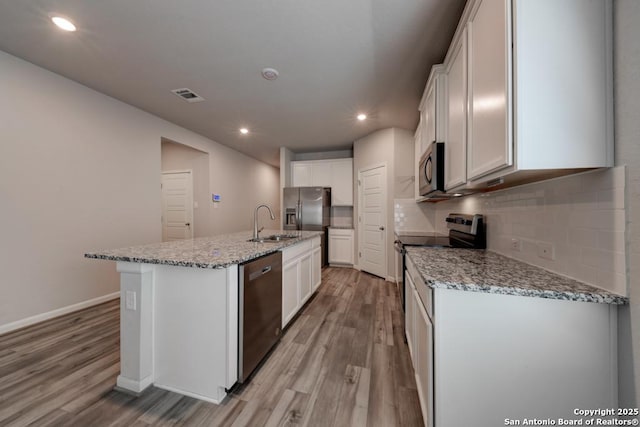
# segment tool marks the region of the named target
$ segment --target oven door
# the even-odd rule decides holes
[[[444,143],[440,142],[432,142],[421,158],[419,164],[418,174],[420,195],[423,196],[434,195],[434,193],[440,193],[444,192]]]

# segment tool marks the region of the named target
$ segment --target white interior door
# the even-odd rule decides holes
[[[193,197],[192,178],[191,171],[162,172],[162,237],[163,241],[170,241],[184,239],[188,239],[193,237]]]
[[[384,278],[387,278],[387,269],[386,226],[387,222],[386,213],[387,187],[386,182],[386,165],[381,165],[367,169],[360,169],[359,174],[359,183],[358,187],[359,197],[359,269]]]

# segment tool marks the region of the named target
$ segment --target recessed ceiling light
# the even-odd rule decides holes
[[[68,19],[61,16],[56,15],[52,15],[51,18],[52,22],[61,29],[65,31],[72,32],[76,31],[76,26]]]
[[[279,77],[279,73],[276,69],[272,68],[265,68],[261,71],[262,77],[268,80],[275,80]]]
[[[357,115],[357,119],[360,121],[362,121],[366,120],[367,116],[366,114],[361,113]]]
[[[245,135],[249,133],[249,130],[246,128],[240,128],[240,133]]]

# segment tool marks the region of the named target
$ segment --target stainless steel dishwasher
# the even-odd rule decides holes
[[[282,255],[280,251],[240,265],[239,270],[239,303],[238,382],[243,383],[273,346],[277,343],[281,335],[282,309]]]

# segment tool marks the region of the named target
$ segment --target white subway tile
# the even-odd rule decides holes
[[[625,233],[622,231],[605,231],[599,230],[596,234],[596,246],[601,249],[606,250],[622,253],[624,253],[625,249]]]
[[[615,189],[602,190],[597,193],[598,209],[625,209],[625,188],[613,188]]]
[[[596,248],[598,245],[597,232],[592,229],[580,227],[573,227],[568,229],[568,240],[570,244],[575,246],[582,247]]]
[[[612,290],[619,288],[625,279],[626,262],[625,253],[625,206],[640,203],[633,198],[625,200],[626,171],[624,167],[617,167],[552,180],[528,186],[468,197],[435,205],[434,227],[445,232],[444,219],[449,212],[483,213],[487,218],[488,248],[511,257]],[[555,245],[556,259],[550,262],[537,256],[537,244],[542,241]],[[519,238],[522,243],[522,249],[519,253],[511,249],[511,238]],[[640,254],[640,241],[630,243],[630,253]],[[629,184],[640,194],[640,179]]]
[[[601,288],[603,288],[622,295],[627,295],[627,284],[626,275],[622,274],[618,274],[607,271],[598,271],[597,273],[595,285]]]

